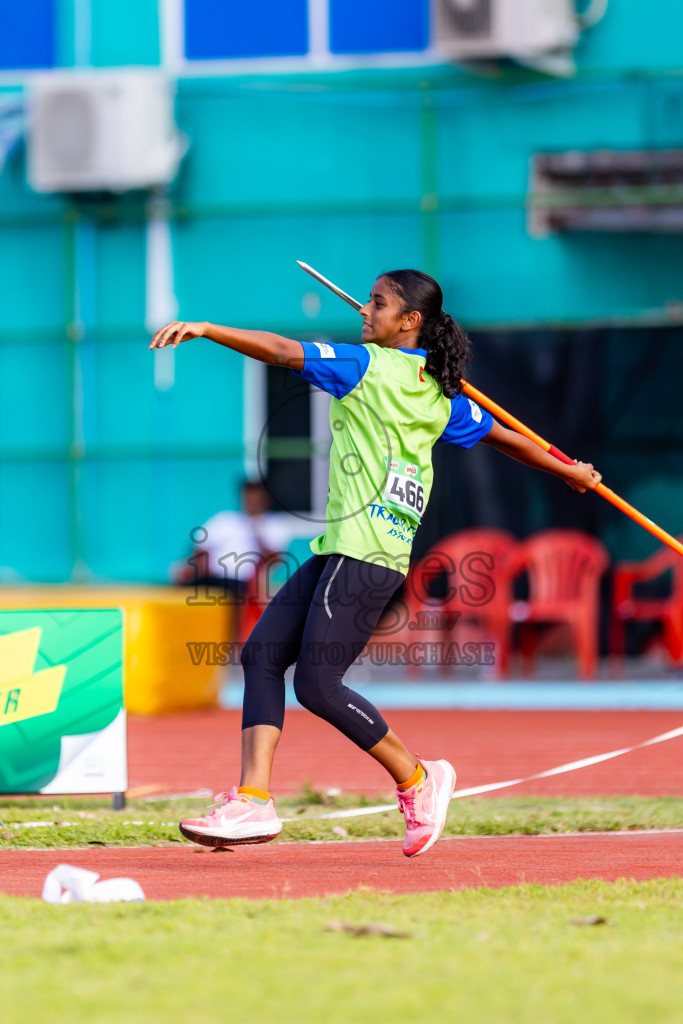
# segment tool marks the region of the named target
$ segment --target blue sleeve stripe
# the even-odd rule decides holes
[[[364,346],[345,344],[335,344],[311,342],[301,342],[304,352],[304,365],[301,371],[293,371],[315,386],[339,399],[343,398],[351,392],[363,378],[369,365],[370,355]]]
[[[461,394],[454,397],[451,401],[451,414],[447,425],[439,441],[465,448],[470,448],[489,433],[493,425],[493,418],[489,412],[481,408],[472,400]]]

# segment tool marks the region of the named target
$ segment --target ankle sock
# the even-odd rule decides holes
[[[409,779],[403,783],[397,785],[397,789],[402,792],[403,792],[412,787],[421,783],[427,778],[427,774],[422,764],[418,761],[415,771]]]
[[[238,790],[238,794],[250,797],[256,804],[266,804],[271,798],[269,793],[253,787],[247,786],[240,786]]]

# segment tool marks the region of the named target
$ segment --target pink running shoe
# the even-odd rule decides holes
[[[216,847],[264,843],[274,839],[282,831],[282,823],[276,814],[272,797],[265,805],[257,803],[244,794],[239,794],[236,786],[228,793],[217,794],[213,810],[206,817],[183,820],[179,826],[180,833],[188,839],[201,845]]]
[[[443,759],[437,761],[420,761],[427,773],[427,779],[405,791],[397,790],[398,805],[406,820],[406,834],[402,852],[408,857],[413,857],[426,852],[440,837],[444,827],[450,802],[455,786],[456,774],[452,765]]]

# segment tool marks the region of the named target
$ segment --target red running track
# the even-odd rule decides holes
[[[398,842],[260,845],[217,854],[195,847],[0,852],[0,892],[39,897],[46,873],[61,862],[85,866],[107,877],[126,875],[138,879],[150,900],[191,897],[292,897],[344,893],[362,886],[383,892],[446,891],[484,886],[497,887],[526,883],[557,885],[579,878],[640,879],[681,875],[683,866],[683,832],[537,837],[464,838],[443,840],[423,858],[404,859]],[[387,715],[392,726],[424,758],[447,757],[457,766],[459,788],[530,775],[574,760],[633,745],[683,725],[683,712],[549,712],[397,711]],[[190,792],[203,787],[217,793],[237,782],[239,765],[239,712],[218,711],[129,719],[129,769],[131,792]],[[307,782],[322,789],[338,785],[343,791],[386,795],[391,789],[382,770],[328,725],[301,711],[288,711],[272,784],[274,793],[294,793]],[[503,794],[569,795],[683,795],[683,738],[678,738],[590,767],[502,791]]]
[[[239,848],[229,852],[213,853],[199,847],[0,852],[0,890],[13,895],[40,896],[45,875],[62,861],[100,872],[103,877],[131,876],[140,883],[148,899],[161,900],[205,896],[215,898],[272,898],[339,895],[358,889],[397,892],[453,891],[484,887],[496,888],[529,883],[559,885],[582,877],[614,881],[622,877],[639,880],[680,875],[683,858],[683,831],[664,833],[628,833],[572,836],[468,838],[441,840],[428,854],[409,860],[402,855],[400,842],[378,841],[354,843],[285,844]]]
[[[460,788],[531,775],[567,762],[634,745],[683,725],[683,712],[512,711],[402,710],[386,713],[389,723],[411,748],[427,759],[445,757],[455,764]],[[129,717],[129,784],[132,791],[189,792],[205,788],[216,794],[239,782],[240,712],[220,710],[154,717]],[[386,795],[393,787],[382,769],[338,732],[306,711],[288,710],[271,786],[274,794],[295,794],[307,782],[318,788],[340,787],[345,792]],[[683,736],[673,740],[564,775],[527,783],[504,792],[553,796],[636,794],[647,796],[683,795]]]

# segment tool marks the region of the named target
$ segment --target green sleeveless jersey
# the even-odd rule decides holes
[[[325,532],[310,542],[314,554],[341,554],[384,565],[405,575],[408,570],[412,542],[429,500],[433,477],[431,449],[438,438],[468,448],[491,429],[492,418],[463,396],[447,399],[438,384],[425,370],[426,351],[382,348],[376,345],[358,346],[303,343],[305,358],[302,376],[333,395],[330,407],[332,442]]]

